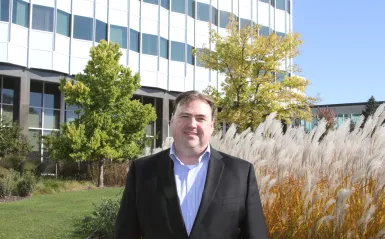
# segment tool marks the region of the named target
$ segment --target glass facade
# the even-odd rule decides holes
[[[252,25],[252,21],[248,19],[246,19],[240,18],[240,28],[242,28],[246,26],[251,26]]]
[[[24,27],[28,27],[29,25],[29,3],[25,2],[21,0],[14,0],[13,3],[12,24],[13,23]]]
[[[225,28],[227,27],[225,26],[227,26],[229,22],[230,12],[228,12],[220,10],[220,27]]]
[[[285,12],[285,1],[287,0],[276,0],[276,5],[277,9],[284,10]]]
[[[171,41],[171,60],[176,61],[185,62],[185,43],[178,42],[174,41]]]
[[[58,9],[57,12],[57,20],[56,31],[57,33],[65,36],[70,37],[71,16],[71,14],[65,12]]]
[[[160,0],[161,6],[166,9],[169,9],[169,0]]]
[[[15,120],[14,115],[14,106],[18,103],[15,96],[16,92],[16,82],[15,78],[8,77],[4,76],[0,76],[0,119],[2,119],[6,121],[11,121]]]
[[[60,126],[60,115],[61,95],[58,84],[51,83],[33,80],[31,80],[30,89],[30,102],[28,122],[29,132],[29,139],[31,144],[32,144],[35,155],[43,155],[45,154],[43,146],[40,140],[40,137],[48,134],[54,130],[59,130]]]
[[[194,65],[195,60],[193,59],[195,59],[192,53],[192,50],[195,49],[191,46],[187,44],[187,63],[193,65]]]
[[[267,36],[270,35],[270,28],[265,26],[261,26],[261,28],[259,30],[259,35],[263,36]]]
[[[9,0],[0,0],[0,21],[4,21],[8,22],[9,20]]]
[[[142,53],[156,56],[158,55],[158,36],[143,33],[142,36]]]
[[[136,31],[132,29],[130,29],[130,50],[137,52],[139,52],[140,39],[140,35],[139,32]]]
[[[96,27],[95,38],[95,42],[100,42],[100,40],[107,40],[107,24],[99,20],[96,20]]]
[[[185,4],[186,4],[185,0],[172,0],[171,11],[184,14],[185,12]]]
[[[143,0],[143,2],[149,3],[153,4],[158,5],[158,0]]]
[[[197,20],[206,21],[204,22],[209,22],[210,20],[210,5],[208,4],[197,2]]]
[[[33,4],[32,15],[32,28],[36,30],[40,30],[44,31],[53,32],[53,21],[54,23],[53,17],[54,9],[49,7],[37,5]]]
[[[80,16],[75,15],[74,18],[73,37],[79,39],[85,40],[92,41],[93,29],[93,19],[91,18]]]
[[[167,59],[168,59],[168,40],[164,38],[160,37],[160,57]]]
[[[218,26],[218,10],[214,7],[212,7],[212,24],[215,24],[213,25]]]
[[[195,1],[191,0],[187,0],[188,2],[188,16],[193,17],[191,18],[195,18]]]
[[[127,49],[127,28],[125,27],[110,25],[110,41],[113,42],[117,43],[119,44],[121,48]]]

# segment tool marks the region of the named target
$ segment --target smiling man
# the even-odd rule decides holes
[[[124,239],[188,239],[235,239],[268,238],[253,166],[248,162],[217,151],[210,146],[209,142],[214,129],[214,104],[208,96],[195,91],[183,92],[176,98],[174,110],[170,125],[174,142],[170,149],[134,161],[130,168],[116,223],[116,238]]]

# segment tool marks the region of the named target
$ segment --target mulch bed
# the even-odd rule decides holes
[[[0,197],[0,203],[5,203],[15,201],[22,200],[26,198],[28,198],[28,197],[12,196],[7,196],[3,197]]]

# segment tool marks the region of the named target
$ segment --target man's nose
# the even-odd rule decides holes
[[[192,116],[189,120],[188,124],[190,127],[194,127],[194,129],[197,125],[197,122],[195,118],[193,117]]]

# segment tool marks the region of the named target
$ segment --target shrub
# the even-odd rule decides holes
[[[125,184],[127,173],[128,171],[129,163],[125,162],[116,162],[106,161],[104,165],[104,185],[107,186],[124,186]],[[99,175],[98,172],[99,169],[97,164],[93,164],[92,167],[92,176],[93,180],[97,181]]]
[[[22,178],[18,181],[17,186],[17,195],[22,197],[29,196],[32,194],[36,185],[36,178],[30,173],[25,173]]]
[[[115,222],[120,204],[120,196],[118,196],[118,200],[116,199],[102,199],[102,203],[97,207],[94,203],[95,208],[91,216],[84,217],[82,221],[78,224],[77,224],[76,232],[82,235],[87,236],[91,235],[90,238],[97,239],[104,239],[115,238]]]
[[[20,174],[14,170],[12,169],[5,173],[5,174],[3,178],[0,178],[0,197],[10,196],[15,193],[16,186],[18,181],[20,177]]]

